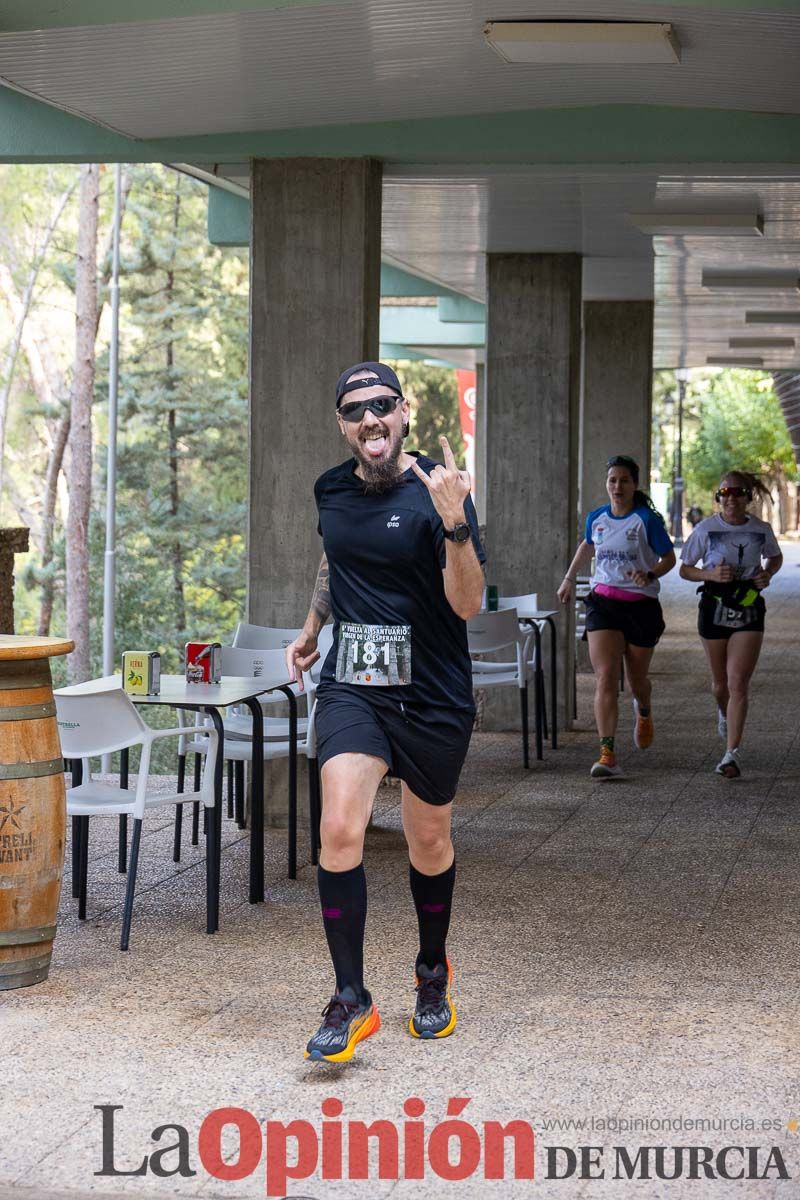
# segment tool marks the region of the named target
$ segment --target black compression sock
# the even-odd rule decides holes
[[[336,976],[336,991],[341,992],[349,985],[360,999],[364,992],[363,969],[363,948],[367,906],[367,889],[363,862],[356,867],[342,872],[333,872],[318,866],[318,885],[325,932]]]
[[[409,863],[411,890],[416,909],[419,927],[420,950],[417,962],[434,969],[438,963],[446,963],[446,939],[449,927],[455,876],[455,860],[445,872],[432,876],[424,875]]]

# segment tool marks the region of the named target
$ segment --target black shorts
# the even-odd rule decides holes
[[[766,606],[763,597],[759,596],[752,605],[755,615],[754,621],[740,630],[714,624],[714,617],[717,605],[717,596],[702,594],[698,609],[698,633],[703,640],[728,640],[735,632],[752,632],[763,633],[765,628],[765,618]]]
[[[646,648],[655,647],[665,629],[661,606],[658,598],[648,597],[632,601],[616,600],[593,591],[586,598],[586,619],[585,626],[587,633],[604,630],[614,630],[623,633],[626,644]]]
[[[381,758],[394,776],[400,779],[422,800],[433,805],[444,805],[453,800],[468,748],[474,722],[474,711],[447,707],[423,707],[400,702],[393,696],[378,695],[378,688],[358,690],[353,686],[324,683],[318,688],[315,715],[319,767],[337,755],[345,753],[362,753]]]

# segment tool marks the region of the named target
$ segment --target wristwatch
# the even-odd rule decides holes
[[[460,522],[455,524],[454,528],[451,530],[444,529],[444,537],[455,542],[460,543],[466,542],[470,537],[470,529],[468,523]]]

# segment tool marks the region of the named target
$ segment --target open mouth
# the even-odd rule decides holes
[[[377,433],[366,436],[362,440],[362,445],[366,453],[373,458],[379,458],[384,452],[388,443],[388,438],[382,433]]]

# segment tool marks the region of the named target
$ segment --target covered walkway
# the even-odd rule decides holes
[[[741,781],[731,785],[712,774],[720,747],[694,615],[693,587],[671,576],[665,589],[668,631],[655,657],[656,744],[645,756],[627,748],[632,723],[626,698],[620,741],[628,781],[602,785],[587,776],[595,746],[590,719],[590,678],[579,679],[579,728],[528,772],[519,769],[515,734],[476,734],[457,805],[458,895],[450,951],[455,967],[460,1026],[452,1040],[434,1045],[412,1042],[405,1027],[413,996],[414,924],[395,789],[384,787],[367,852],[370,906],[367,936],[369,975],[384,1025],[348,1068],[307,1068],[300,1054],[330,988],[313,869],[305,865],[294,884],[283,879],[284,834],[269,831],[266,905],[246,904],[246,843],[226,822],[221,930],[214,938],[202,934],[202,860],[195,850],[174,870],[166,824],[145,846],[130,954],[117,951],[123,883],[115,872],[114,829],[95,835],[90,860],[90,921],[81,929],[67,887],[50,980],[34,989],[0,995],[5,1054],[0,1182],[41,1194],[96,1192],[238,1197],[263,1195],[263,1173],[237,1184],[211,1180],[197,1161],[196,1134],[204,1115],[218,1106],[239,1105],[262,1119],[322,1121],[320,1103],[332,1095],[344,1101],[343,1120],[404,1120],[402,1104],[411,1095],[425,1099],[430,1126],[443,1119],[449,1096],[472,1098],[464,1117],[480,1130],[485,1120],[527,1119],[537,1129],[537,1196],[703,1196],[711,1187],[691,1180],[638,1184],[620,1180],[548,1182],[544,1146],[605,1145],[608,1168],[615,1145],[779,1146],[794,1180],[800,1177],[798,1047],[800,844],[800,710],[797,703],[797,635],[800,606],[800,548],[787,545],[785,569],[769,590],[768,635],[754,689]],[[94,1104],[119,1104],[116,1159],[129,1171],[152,1149],[152,1128],[175,1121],[188,1128],[194,1178],[100,1178],[101,1126]],[[371,1181],[290,1183],[289,1194],[323,1197],[531,1196],[531,1183],[465,1181],[381,1182]],[[609,1131],[596,1123],[613,1119],[754,1121],[709,1131]],[[739,1197],[796,1194],[797,1182],[782,1185],[770,1179],[736,1184]],[[553,1130],[548,1121],[593,1119],[595,1128]]]

